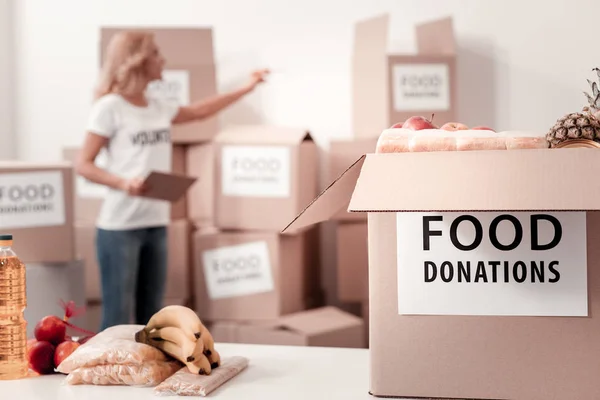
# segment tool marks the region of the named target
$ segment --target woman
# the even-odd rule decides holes
[[[265,77],[267,70],[253,71],[249,82],[238,90],[181,107],[171,102],[145,98],[145,92],[149,83],[160,79],[165,62],[151,34],[144,32],[120,32],[108,45],[106,59],[102,68],[95,102],[89,118],[86,138],[76,164],[77,173],[89,180],[109,187],[97,223],[96,247],[101,279],[103,308],[101,329],[129,322],[133,307],[136,324],[146,324],[150,317],[162,307],[167,267],[167,226],[170,220],[170,206],[167,202],[139,197],[146,190],[142,178],[152,170],[166,172],[171,170],[172,145],[170,138],[170,125],[204,119],[212,116],[251,92]],[[101,148],[106,148],[108,163],[107,169],[98,168],[94,162]],[[146,140],[138,140],[143,135]]]

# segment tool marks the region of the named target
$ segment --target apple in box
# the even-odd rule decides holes
[[[431,120],[421,116],[413,116],[408,119],[403,123],[402,128],[407,129],[416,130],[414,131],[429,129],[438,129],[438,127],[432,123],[433,118],[433,114]]]

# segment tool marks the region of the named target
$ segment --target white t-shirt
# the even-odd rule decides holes
[[[88,122],[87,131],[110,139],[106,151],[107,164],[106,168],[110,173],[127,179],[145,176],[152,171],[170,172],[172,167],[172,148],[170,134],[172,122],[180,107],[175,103],[150,99],[147,108],[133,105],[117,94],[108,94],[94,102]],[[131,196],[123,191],[109,188],[97,221],[97,227],[108,230],[125,230],[168,225],[170,220],[170,202]]]

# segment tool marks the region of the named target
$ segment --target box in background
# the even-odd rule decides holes
[[[368,212],[369,260],[370,392],[379,397],[469,398],[489,399],[520,398],[539,400],[550,398],[599,398],[600,389],[592,377],[600,375],[597,359],[600,345],[595,338],[600,326],[600,250],[597,245],[600,238],[600,186],[593,184],[600,160],[594,150],[572,148],[511,151],[438,152],[388,155],[367,155],[358,160],[301,215],[294,220],[295,229],[326,219],[350,198],[349,211]],[[481,241],[471,242],[473,229],[481,225]],[[498,258],[509,266],[498,269],[497,279],[492,267]],[[473,262],[472,275],[454,260]],[[468,227],[451,240],[460,220]],[[555,165],[566,165],[570,168],[555,169]],[[484,246],[468,251],[476,243]],[[500,229],[498,220],[509,229]]]
[[[189,299],[191,290],[190,285],[190,249],[191,223],[185,220],[172,221],[168,228],[168,266],[165,298],[184,298]],[[75,224],[76,236],[76,257],[84,262],[85,274],[85,298],[89,301],[102,301],[100,274],[96,251],[96,226],[88,224]]]
[[[43,318],[51,314],[63,319],[65,312],[60,303],[61,299],[66,303],[73,300],[78,307],[85,305],[84,278],[85,273],[83,263],[78,260],[65,263],[26,263],[26,280],[27,306],[24,312],[24,316],[27,322],[27,337],[32,339],[36,324]]]
[[[73,176],[71,166],[67,163],[34,163],[11,161],[0,162],[0,227],[4,233],[12,233],[14,240],[14,250],[24,263],[58,263],[74,261],[73,198]]]
[[[362,319],[342,311],[334,307],[324,307],[288,315],[273,321],[259,323],[227,322],[216,322],[210,325],[211,333],[215,341],[223,343],[234,343],[276,345],[305,346],[356,348],[364,348],[364,329]]]
[[[283,315],[304,310],[306,306],[305,277],[307,273],[306,234],[281,235],[275,232],[223,232],[213,233],[195,232],[193,240],[193,252],[195,291],[195,309],[201,318],[211,321],[224,320],[266,320],[278,318]]]
[[[83,224],[95,224],[100,212],[103,202],[108,190],[105,186],[94,183],[77,174],[73,168],[73,177],[75,184],[74,194],[75,216],[75,222]],[[186,147],[179,145],[173,145],[172,160],[172,172],[176,174],[186,174]],[[171,217],[173,220],[182,219],[187,217],[187,204],[186,195],[176,202],[171,204]],[[63,150],[63,159],[74,165],[76,161],[79,148],[75,147],[65,147]],[[106,152],[103,148],[98,155],[95,162],[98,167],[102,168],[106,168]]]
[[[369,304],[368,299],[361,304],[361,317],[363,318],[363,322],[365,330],[365,344],[366,348],[369,348],[369,325],[370,327],[369,320]]]
[[[369,299],[368,262],[368,250],[367,223],[358,222],[360,223],[338,223],[336,235],[337,269],[338,293],[339,300],[343,302],[362,302]]]
[[[375,152],[378,138],[356,138],[348,140],[335,140],[330,142],[328,156],[329,161],[328,170],[328,182],[332,182],[336,179],[355,161],[364,154],[373,153]],[[367,221],[367,217],[365,213],[351,213],[347,211],[347,207],[343,207],[339,212],[334,215],[331,220],[348,222]]]
[[[365,138],[377,137],[381,131],[414,115],[428,116],[435,114],[435,122],[438,126],[456,120],[457,96],[457,79],[455,42],[452,17],[416,25],[417,54],[387,54],[389,16],[388,14],[357,23],[355,30],[352,69],[353,105],[352,109],[354,133],[356,137]]]
[[[187,194],[187,215],[190,219],[198,222],[204,225],[210,225],[214,224],[214,198],[215,194],[214,187],[215,162],[214,157],[214,146],[212,142],[187,146],[186,161],[186,170],[188,175],[194,177],[198,178],[189,190]]]
[[[309,133],[302,129],[286,128],[258,125],[230,126],[220,132],[215,141],[216,178],[215,187],[216,226],[222,229],[279,231],[315,197],[318,192],[318,170],[319,164],[317,148]]]
[[[213,39],[212,29],[208,28],[126,27],[102,27],[100,34],[100,60],[103,61],[107,46],[114,35],[123,30],[146,31],[152,33],[157,44],[166,61],[162,81],[153,82],[148,89],[148,96],[172,100],[177,102],[182,106],[217,94],[216,69],[214,60]],[[217,134],[219,127],[217,115],[205,120],[172,126],[171,136],[173,143],[183,144],[198,143],[210,140]]]

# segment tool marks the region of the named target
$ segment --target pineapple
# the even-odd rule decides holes
[[[592,90],[592,94],[584,92],[588,100],[589,106],[584,107],[582,112],[568,114],[560,118],[550,130],[547,134],[546,137],[552,148],[563,142],[574,139],[588,139],[600,143],[600,91],[597,84],[588,80]],[[594,68],[593,71],[595,71],[600,79],[600,68]]]

